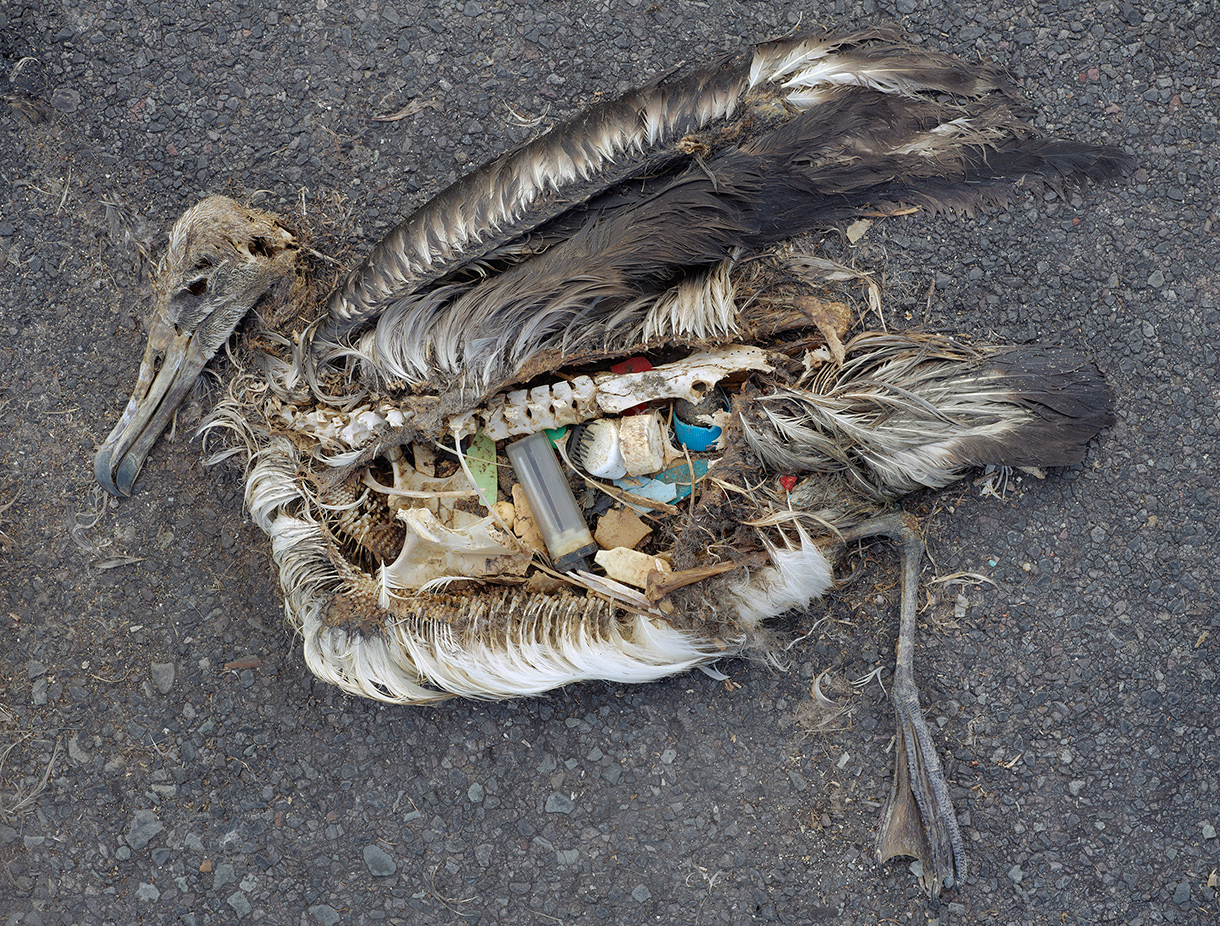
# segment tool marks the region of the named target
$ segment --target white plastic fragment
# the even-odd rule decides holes
[[[596,553],[594,558],[597,564],[602,567],[610,578],[637,588],[647,589],[647,576],[653,571],[668,573],[673,572],[668,563],[657,557],[624,547],[609,550],[601,550]]]
[[[611,480],[621,478],[627,474],[627,467],[624,461],[619,434],[618,422],[610,419],[601,419],[589,423],[587,427],[580,437],[578,446],[571,451],[572,459],[594,478]]]
[[[636,476],[654,473],[664,468],[666,457],[665,450],[664,425],[659,411],[654,410],[646,414],[627,417],[620,420],[618,429],[621,451],[627,475]]]
[[[663,469],[671,453],[666,437],[666,428],[658,409],[645,414],[616,419],[600,419],[589,423],[572,452],[572,459],[594,478],[614,480],[627,476],[637,476],[650,474]]]

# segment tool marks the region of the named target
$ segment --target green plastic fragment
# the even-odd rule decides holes
[[[494,504],[497,499],[498,479],[495,442],[480,429],[473,437],[466,451],[466,462],[477,487],[488,504]]]

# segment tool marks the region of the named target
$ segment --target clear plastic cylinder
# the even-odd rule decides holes
[[[586,558],[598,549],[559,463],[554,450],[545,433],[539,432],[506,446],[507,455],[527,498],[548,550],[557,569],[566,572],[588,567]]]

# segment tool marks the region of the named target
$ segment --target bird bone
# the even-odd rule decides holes
[[[489,516],[460,528],[447,528],[426,508],[399,509],[397,517],[407,530],[401,553],[395,562],[382,567],[382,594],[419,589],[431,582],[449,579],[478,579],[489,580],[524,575],[531,561],[530,554],[520,552]]]
[[[605,415],[617,415],[637,405],[653,401],[681,399],[697,403],[723,379],[734,374],[752,371],[771,372],[773,368],[764,349],[748,345],[733,345],[693,354],[683,359],[641,372],[576,377],[572,380],[513,391],[494,397],[483,407],[452,417],[450,430],[459,436],[474,434],[481,425],[489,437],[496,440],[584,422]]]

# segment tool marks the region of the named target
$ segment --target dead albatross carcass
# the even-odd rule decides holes
[[[900,550],[902,597],[893,698],[899,734],[894,785],[878,839],[879,855],[920,857],[930,892],[963,879],[962,840],[912,676],[920,535],[892,502],[916,488],[945,486],[972,465],[1051,466],[1081,462],[1087,441],[1111,421],[1107,391],[1094,367],[1060,348],[965,346],[943,336],[858,330],[810,259],[777,250],[783,240],[900,203],[953,212],[1000,201],[1025,178],[1056,186],[1122,175],[1128,159],[1115,149],[1039,137],[1021,120],[1001,72],[907,45],[885,32],[793,39],[672,76],[592,109],[457,182],[398,226],[332,296],[299,338],[279,337],[258,371],[239,373],[209,427],[233,430],[248,452],[247,507],[271,540],[290,621],[301,633],[309,669],[353,694],[399,703],[531,695],[584,679],[646,682],[757,644],[768,618],[810,605],[833,584],[832,564],[847,542],[888,536]],[[158,271],[152,331],[135,395],[96,459],[96,477],[111,493],[128,494],[147,453],[189,385],[251,307],[272,300],[307,306],[295,236],[274,217],[213,196],[178,219]]]

